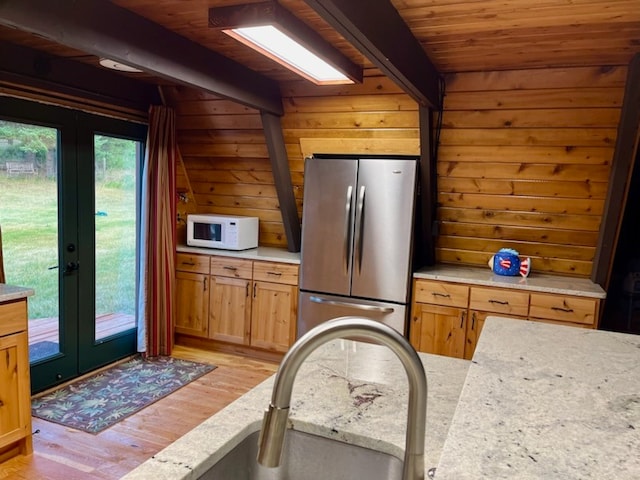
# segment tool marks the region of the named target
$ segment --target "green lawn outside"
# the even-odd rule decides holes
[[[53,179],[37,176],[21,176],[7,177],[3,171],[0,175],[0,224],[2,228],[5,271],[7,283],[33,288],[36,294],[29,300],[29,319],[58,316],[58,269],[47,269],[58,264],[57,241],[57,199],[56,184]],[[133,314],[135,309],[135,188],[126,182],[114,181],[111,175],[96,186],[96,287],[96,314],[119,312]],[[117,178],[131,178],[134,174],[126,172],[117,172]]]

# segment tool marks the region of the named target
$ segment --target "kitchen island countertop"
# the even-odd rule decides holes
[[[518,320],[488,317],[475,352],[437,470],[437,480],[516,479],[600,479],[633,480],[640,478],[640,336]]]
[[[579,479],[594,478],[640,479],[640,336],[518,320],[488,317],[472,362],[420,353],[428,378],[427,424],[425,443],[425,470],[437,464],[436,480],[495,479]],[[303,363],[295,384],[290,418],[294,428],[403,456],[406,415],[407,380],[399,361],[384,347],[338,340],[322,347]],[[194,479],[236,445],[247,434],[258,430],[271,394],[272,377],[206,421],[124,477],[128,480]]]
[[[407,398],[408,384],[403,367],[393,352],[382,346],[344,340],[336,340],[318,348],[302,365],[295,381],[289,418],[295,429],[330,437],[350,443],[383,451],[403,458],[407,417]],[[197,478],[249,433],[260,430],[263,413],[269,403],[273,382],[273,376],[198,426],[123,478],[127,480],[172,480]],[[469,365],[469,361],[428,354],[420,354],[428,380],[427,426],[425,440],[425,466],[434,467],[437,463]]]
[[[4,302],[21,299],[34,295],[34,290],[30,288],[10,285],[0,283],[0,302]]]

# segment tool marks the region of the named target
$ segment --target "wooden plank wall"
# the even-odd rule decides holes
[[[533,270],[586,277],[590,275],[606,193],[627,67],[595,67],[449,74],[438,160],[438,214],[440,229],[436,253],[439,262],[485,266],[489,257],[501,247],[510,247],[533,259]],[[197,211],[260,216],[260,245],[286,246],[258,112],[181,87],[166,90],[166,99],[177,108],[179,143]],[[375,152],[413,153],[419,137],[417,104],[375,69],[367,70],[363,85],[318,87],[303,81],[281,85],[285,113],[282,122],[296,198],[302,200],[304,155],[318,150],[340,153]]]
[[[166,104],[176,109],[177,138],[183,163],[184,175],[180,175],[181,168],[178,169],[177,186],[179,192],[184,192],[188,202],[180,202],[177,209],[185,213],[209,213],[258,216],[260,221],[259,244],[265,246],[287,246],[259,111],[191,88],[179,87],[162,87]],[[186,242],[184,223],[179,222],[178,229],[179,241]],[[302,184],[301,172],[296,183]],[[301,204],[301,191],[298,197]]]
[[[187,193],[189,200],[182,208],[186,212],[254,215],[260,218],[260,245],[285,247],[286,242],[259,112],[185,87],[163,87],[166,103],[176,109],[179,147],[183,158],[185,176],[177,176],[178,189]],[[282,123],[294,190],[300,218],[302,213],[304,158],[300,143],[307,140],[313,151],[347,153],[381,151],[404,153],[418,153],[418,106],[392,82],[373,70],[361,85],[317,87],[304,80],[282,84],[284,115]],[[179,239],[184,240],[184,230],[179,226]]]
[[[591,271],[606,194],[627,68],[601,68],[573,68],[456,74],[446,78],[447,90],[438,161],[439,209],[440,233],[437,245],[437,257],[440,262],[482,265],[501,247],[511,247],[532,259],[533,270],[588,277]]]

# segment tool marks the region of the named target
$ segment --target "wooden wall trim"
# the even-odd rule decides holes
[[[437,145],[435,145],[433,118],[433,109],[420,106],[419,111],[420,135],[420,213],[421,217],[420,221],[421,249],[414,256],[424,265],[435,265],[435,237],[437,233],[436,225],[437,211],[437,174],[436,157]]]
[[[609,187],[602,220],[591,279],[595,283],[599,283],[606,291],[609,284],[618,238],[623,219],[631,175],[634,165],[640,139],[640,52],[632,58],[628,70],[626,84],[612,165],[609,182]]]
[[[287,249],[292,252],[299,252],[301,247],[301,228],[293,189],[286,148],[279,117],[265,112],[260,112],[264,130],[267,148],[271,162],[273,175],[285,232],[287,239]]]

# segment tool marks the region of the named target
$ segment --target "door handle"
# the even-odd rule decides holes
[[[73,271],[77,271],[79,268],[79,262],[70,261],[69,263],[68,261],[63,270],[64,275],[65,274],[72,273]]]
[[[356,233],[355,246],[356,250],[355,253],[355,257],[357,260],[358,269],[358,273],[361,273],[362,259],[362,250],[363,236],[362,231],[364,220],[363,221],[364,210],[365,190],[365,186],[361,186],[360,191],[358,198],[357,212],[356,213],[357,223],[355,227]]]
[[[351,208],[353,188],[350,184],[347,189],[345,208],[344,240],[344,244],[343,249],[344,256],[343,260],[344,266],[344,273],[347,274],[348,272],[349,259],[351,255]]]
[[[315,303],[328,305],[345,307],[368,311],[380,313],[392,313],[396,310],[391,307],[384,307],[354,303],[332,300],[316,296],[310,296],[310,301]]]

